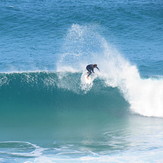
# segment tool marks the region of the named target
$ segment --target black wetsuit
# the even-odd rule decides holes
[[[86,68],[88,71],[88,78],[90,76],[93,71],[94,74],[94,68],[96,68],[99,70],[100,69],[96,66],[97,67],[94,67],[94,64],[89,64],[91,65],[87,65]]]

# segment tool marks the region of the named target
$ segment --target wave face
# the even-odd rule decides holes
[[[106,87],[105,83],[102,80],[98,79],[94,82],[93,88],[88,92],[88,90],[83,90],[81,83],[81,73],[64,73],[32,72],[27,73],[16,73],[6,74],[4,73],[0,75],[1,86],[0,89],[0,95],[1,111],[6,111],[6,108],[8,108],[12,111],[21,111],[18,109],[23,109],[23,107],[29,108],[30,111],[32,111],[31,107],[37,106],[38,107],[45,106],[41,109],[50,107],[54,110],[64,110],[64,108],[70,110],[70,111],[88,109],[88,110],[95,109],[106,108],[104,109],[110,108],[114,112],[126,112],[122,108],[126,109],[127,103],[122,96],[120,92],[116,88]],[[21,106],[22,104],[22,108],[17,106]]]
[[[0,95],[1,111],[6,111],[6,108],[12,108],[16,109],[19,108],[17,111],[25,106],[30,109],[32,106],[38,108],[41,106],[45,106],[41,108],[46,108],[50,106],[54,109],[60,109],[67,108],[71,110],[77,109],[79,110],[88,109],[97,109],[104,108],[108,110],[117,114],[125,113],[128,109],[127,108],[136,113],[146,116],[155,116],[162,117],[162,103],[161,99],[162,93],[161,86],[162,88],[162,79],[141,79],[139,75],[135,66],[126,65],[128,67],[122,66],[124,68],[118,69],[119,72],[110,74],[105,74],[104,72],[94,79],[91,84],[86,84],[81,77],[82,73],[59,72],[61,73],[37,72],[11,73],[7,74],[5,73],[1,73],[0,78],[0,91]],[[114,70],[112,66],[112,73],[117,71],[117,65]]]

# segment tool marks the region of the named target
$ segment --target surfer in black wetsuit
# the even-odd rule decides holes
[[[93,72],[94,74],[94,68],[97,68],[99,71],[99,67],[98,69],[97,64],[90,64],[86,66],[86,68],[88,72],[87,72],[88,74],[87,79],[92,73]]]

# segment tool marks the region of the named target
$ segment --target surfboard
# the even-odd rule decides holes
[[[90,76],[88,78],[86,73],[84,76],[85,83],[87,84],[91,84],[92,80]]]

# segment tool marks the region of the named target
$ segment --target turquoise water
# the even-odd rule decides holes
[[[88,1],[82,0],[76,1],[66,0],[62,1],[52,0],[25,0],[17,1],[1,0],[0,5],[0,126],[0,162],[5,163],[65,163],[69,162],[73,163],[130,162],[163,162],[163,142],[163,104],[162,100],[163,96],[163,59],[162,54],[163,48],[162,44],[163,40],[163,2],[160,0],[136,0],[132,1],[122,0],[111,1],[113,0]],[[86,72],[85,67],[91,63],[97,63],[101,72],[96,71],[91,77],[91,83],[87,84],[84,76]]]

